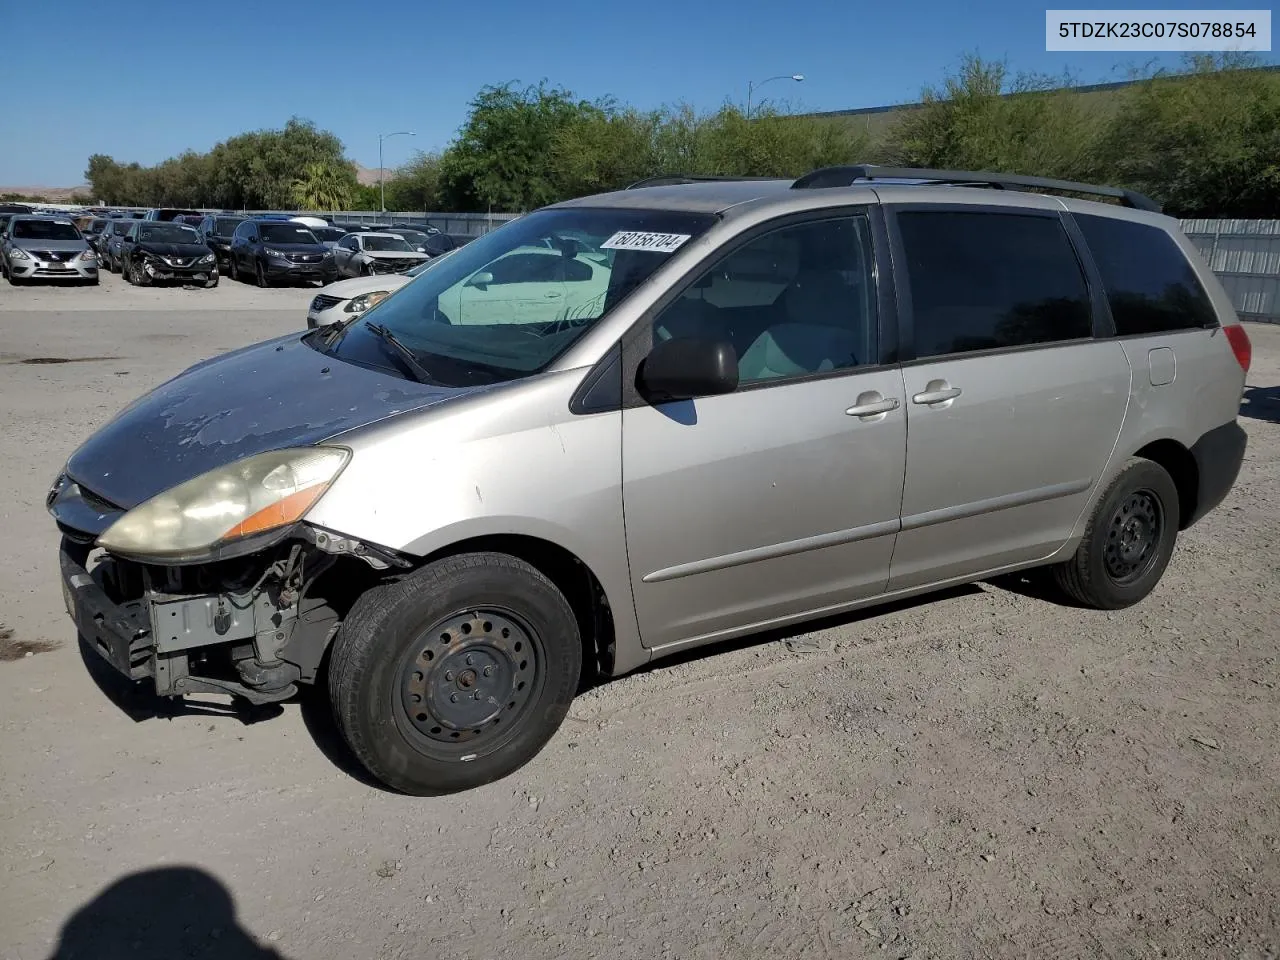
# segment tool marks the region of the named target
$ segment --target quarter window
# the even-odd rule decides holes
[[[1217,318],[1206,293],[1186,257],[1174,239],[1165,230],[1140,223],[1108,217],[1077,215],[1075,219],[1085,238],[1102,279],[1118,336],[1129,336],[1216,326]]]
[[[1091,315],[1085,279],[1065,231],[1057,217],[954,211],[901,211],[897,217],[906,257],[917,358],[1074,340],[1091,336]]]
[[[866,218],[858,216],[808,222],[776,229],[745,243],[706,271],[654,320],[654,339],[693,336],[722,338],[730,343],[738,354],[740,385],[777,381],[848,369],[876,361],[876,319],[870,238]]]

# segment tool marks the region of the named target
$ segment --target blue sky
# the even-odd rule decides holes
[[[0,0],[0,36],[6,37],[0,65],[0,185],[69,185],[81,182],[87,158],[94,151],[149,165],[189,148],[201,151],[244,130],[281,126],[292,114],[311,119],[344,140],[349,158],[376,168],[378,133],[411,128],[418,136],[386,143],[386,165],[395,167],[418,149],[441,149],[464,121],[468,102],[484,84],[545,79],[590,99],[607,96],[645,109],[684,100],[703,110],[746,98],[748,80],[802,72],[805,82],[773,82],[760,93],[802,110],[833,110],[914,101],[925,84],[938,82],[966,51],[1008,61],[1013,70],[1059,72],[1070,67],[1083,83],[1124,79],[1126,67],[1149,59],[1141,54],[1045,53],[1045,6],[1023,0],[927,0],[869,5],[823,0],[708,0],[619,4],[601,0],[492,0],[476,3],[393,0],[274,0],[227,4],[180,0],[59,0],[47,3]]]

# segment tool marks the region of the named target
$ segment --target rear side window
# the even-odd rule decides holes
[[[1076,215],[1075,219],[1085,238],[1102,279],[1118,335],[1129,336],[1216,326],[1217,318],[1207,295],[1190,263],[1174,239],[1164,229],[1140,223],[1107,217]]]
[[[925,357],[1040,344],[1091,337],[1092,332],[1088,293],[1083,273],[1064,229],[1057,217],[975,212],[929,211],[900,211],[897,219],[905,251],[912,306],[916,357]]]

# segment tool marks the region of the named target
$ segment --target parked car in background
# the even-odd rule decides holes
[[[179,208],[155,208],[147,211],[140,219],[151,221],[172,221],[183,215],[190,215],[198,217],[204,216],[199,211]]]
[[[229,248],[231,278],[255,282],[262,288],[282,281],[327,283],[336,278],[333,254],[318,240],[309,228],[299,224],[254,218],[237,225]]]
[[[336,227],[328,226],[323,227],[312,227],[312,232],[321,243],[327,248],[332,251],[336,244],[340,240],[350,232]]]
[[[0,211],[0,237],[2,237],[7,228],[9,221],[18,214],[10,212],[4,212]]]
[[[103,264],[109,272],[116,273],[120,272],[120,264],[121,248],[125,238],[133,225],[142,221],[131,219],[111,219],[99,239],[100,254]]]
[[[415,227],[393,226],[379,232],[393,234],[402,237],[416,252],[436,255],[428,245],[432,238],[442,236],[439,232],[430,233]]]
[[[121,273],[130,284],[144,286],[159,281],[179,280],[200,283],[206,288],[216,287],[219,280],[216,258],[194,228],[174,222],[144,221],[135,221],[122,242],[120,258]]]
[[[333,254],[338,275],[350,277],[404,272],[429,258],[427,254],[418,252],[401,236],[389,233],[355,233],[342,238],[334,248]]]
[[[98,240],[101,236],[103,231],[108,224],[108,220],[104,217],[98,216],[90,219],[85,225],[77,227],[81,230],[82,235],[89,243],[96,253],[99,253],[98,246]]]
[[[319,217],[303,215],[295,216],[289,218],[290,222],[299,223],[313,229],[320,228],[324,228],[330,226],[330,221]]]
[[[230,247],[235,230],[247,217],[232,215],[218,215],[210,214],[202,220],[197,229],[205,243],[215,255],[220,269],[230,271]]]
[[[171,221],[198,229],[203,220],[205,215],[201,214],[180,214]]]
[[[97,256],[70,218],[16,214],[10,220],[0,246],[0,268],[12,286],[34,280],[80,280],[95,284],[99,282]]]
[[[349,321],[354,319],[425,271],[440,263],[443,257],[436,257],[399,274],[368,276],[339,280],[326,286],[312,298],[308,307],[307,324],[309,329]]]

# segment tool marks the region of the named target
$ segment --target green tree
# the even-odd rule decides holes
[[[385,183],[387,210],[420,211],[426,212],[439,209],[441,202],[440,179],[440,158],[438,154],[418,153],[411,161],[393,172]],[[374,210],[378,199],[375,194]]]
[[[1116,180],[1155,197],[1174,215],[1184,217],[1280,218],[1280,73],[1246,68],[1258,66],[1258,60],[1237,55],[1191,57],[1184,63],[1189,72],[1179,75],[1157,74],[1123,91],[1103,146],[1107,166]]]
[[[889,132],[884,149],[889,161],[903,165],[966,170],[987,170],[1085,180],[1097,174],[1100,139],[1105,131],[1105,116],[1083,104],[1070,76],[1058,77],[1030,74],[1010,76],[1006,64],[970,55],[963,58],[959,71],[946,77],[940,87],[925,88],[920,107],[905,111]]]
[[[307,163],[302,169],[301,175],[293,182],[293,200],[303,210],[328,212],[342,210],[349,205],[355,184],[355,174],[349,164],[340,164],[318,160]]]

